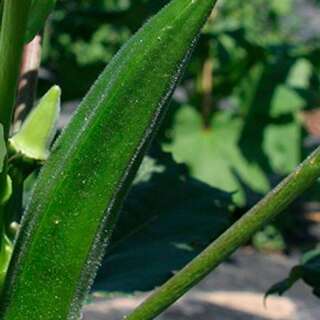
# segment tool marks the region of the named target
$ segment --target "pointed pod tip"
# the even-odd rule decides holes
[[[46,160],[49,154],[49,147],[55,135],[57,128],[57,122],[59,117],[60,109],[61,88],[54,84],[40,100],[36,107],[31,112],[23,123],[21,128],[10,140],[11,150],[17,153],[21,153],[26,159],[30,159],[42,161]]]
[[[60,94],[61,94],[61,88],[57,85],[53,85],[49,91],[54,91]]]
[[[52,109],[51,107],[52,113],[54,109],[59,113],[60,111],[61,98],[62,92],[61,88],[57,85],[53,85],[47,92],[40,100],[38,105],[38,109],[42,109],[43,108],[47,110],[46,112],[48,112],[48,107],[50,107],[50,106],[54,108]]]
[[[55,86],[52,86],[49,90],[46,95],[48,96],[49,95],[57,98],[58,99],[60,98],[62,93],[61,88],[57,85],[53,85]]]

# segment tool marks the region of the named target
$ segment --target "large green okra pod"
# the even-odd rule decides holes
[[[153,18],[124,46],[95,83],[81,104],[69,125],[55,144],[52,153],[42,171],[34,190],[31,202],[24,217],[9,272],[2,311],[2,319],[7,320],[25,319],[38,320],[78,319],[82,301],[92,281],[104,248],[110,237],[121,204],[146,148],[150,142],[164,114],[168,100],[180,76],[201,29],[216,0],[174,0]]]

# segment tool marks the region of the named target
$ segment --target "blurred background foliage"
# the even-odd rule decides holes
[[[318,37],[320,26],[320,9],[314,0],[252,0],[244,2],[237,0],[221,0],[203,33],[187,73],[175,95],[173,106],[159,137],[162,141],[165,150],[172,152],[176,160],[187,164],[193,176],[213,186],[235,193],[236,202],[241,206],[251,205],[256,199],[295,167],[305,155],[305,137],[307,133],[303,127],[317,135],[317,129],[312,123],[309,110],[317,109],[319,101],[319,57]],[[65,101],[79,100],[83,96],[102,68],[106,65],[121,46],[145,21],[169,1],[131,0],[81,0],[60,1],[48,24],[44,39],[44,65],[42,86],[46,87],[52,82],[58,82],[63,89]]]
[[[184,164],[190,178],[233,194],[234,201],[239,209],[235,211],[235,217],[251,206],[296,166],[320,141],[320,111],[319,69],[320,65],[320,0],[220,0],[201,36],[190,65],[174,96],[170,111],[157,137],[157,143],[162,146],[163,151],[170,152],[176,162]],[[166,4],[169,0],[60,0],[44,32],[43,67],[41,71],[40,91],[44,91],[53,83],[57,83],[62,87],[66,115],[84,95],[101,70],[124,43],[146,20]],[[257,248],[278,251],[289,250],[288,241],[301,244],[311,235],[307,232],[313,222],[319,220],[318,208],[319,194],[317,185],[304,198],[296,203],[276,221],[262,230],[251,241]]]

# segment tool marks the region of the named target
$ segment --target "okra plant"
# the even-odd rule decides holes
[[[53,86],[19,125],[12,121],[17,99],[22,90],[19,81],[21,63],[32,58],[23,54],[24,47],[40,33],[49,14],[54,7],[55,0],[1,0],[0,61],[0,206],[1,245],[0,258],[1,320],[31,319],[79,319],[83,302],[90,289],[104,252],[108,246],[123,202],[144,156],[166,112],[170,98],[196,45],[200,33],[215,4],[216,0],[173,0],[143,26],[125,45],[102,72],[79,106],[70,123],[55,141],[61,91],[58,86]],[[174,302],[233,252],[264,224],[280,212],[320,176],[320,152],[316,151],[273,191],[232,226],[184,268],[157,290],[126,319],[153,319]],[[21,219],[23,188],[26,178],[41,167],[29,203]]]

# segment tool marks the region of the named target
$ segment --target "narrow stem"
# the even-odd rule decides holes
[[[4,219],[4,225],[7,235],[12,239],[15,235],[12,231],[11,224],[15,222],[19,222],[21,218],[22,211],[23,205],[23,188],[24,184],[25,176],[20,168],[14,167],[13,166],[8,170],[10,176],[12,180],[12,193],[8,201],[5,206]]]
[[[3,2],[4,1],[0,0],[0,21],[2,19],[3,9]],[[1,32],[1,28],[0,26],[0,30]]]
[[[3,12],[0,37],[0,118],[0,122],[3,126],[5,140],[7,141],[10,132],[11,120],[15,102],[16,91],[23,48],[25,35],[31,3],[32,0],[3,0]],[[0,174],[0,199],[2,202],[6,190],[7,178],[7,160],[6,158],[2,172]],[[3,202],[0,207],[0,232],[4,231],[5,208]]]
[[[31,0],[5,0],[4,3],[3,16],[1,28],[0,43],[0,122],[4,128],[5,138],[8,139],[11,122],[12,114],[14,106],[16,91],[22,54],[26,27],[27,27],[28,15],[31,3]]]
[[[201,84],[202,90],[202,114],[203,116],[205,129],[206,129],[210,128],[211,116],[213,109],[212,88],[213,90],[213,78],[212,73],[213,65],[211,57],[207,57],[203,64]]]
[[[273,190],[269,193],[257,204],[206,249],[183,269],[179,272],[166,283],[158,289],[126,318],[128,320],[148,320],[153,319],[166,309],[213,270],[251,237],[257,231],[265,224],[286,208],[289,204],[305,191],[309,186],[313,184],[320,175],[320,147],[315,152],[310,155],[292,174],[285,179]]]

